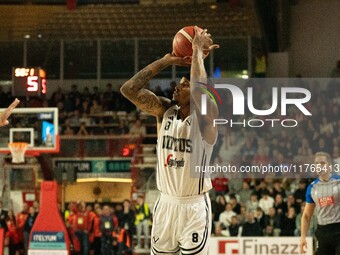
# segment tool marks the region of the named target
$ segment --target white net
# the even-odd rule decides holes
[[[12,163],[24,163],[25,161],[25,153],[27,149],[28,145],[28,143],[20,142],[14,142],[12,143],[8,143],[8,146],[12,155]]]

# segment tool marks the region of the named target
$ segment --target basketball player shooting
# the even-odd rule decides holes
[[[9,124],[8,118],[9,118],[13,111],[20,102],[21,101],[16,98],[4,111],[0,113],[0,126],[5,126]]]
[[[201,91],[198,83],[206,83],[207,78],[204,66],[204,59],[208,52],[219,47],[212,40],[206,29],[200,31],[195,26],[195,35],[192,42],[193,53],[191,57],[177,57],[171,54],[167,54],[162,58],[150,64],[136,74],[121,87],[122,94],[139,108],[157,118],[157,130],[158,134],[157,151],[157,186],[161,193],[159,198],[155,204],[153,213],[154,217],[152,232],[151,249],[151,254],[207,254],[211,229],[211,212],[208,192],[212,187],[210,178],[193,178],[190,173],[190,164],[199,165],[209,162],[214,144],[217,138],[217,130],[213,125],[213,120],[218,114],[217,106],[208,98],[207,103],[207,115],[200,115]],[[175,88],[172,100],[157,96],[151,91],[144,88],[152,78],[162,70],[172,65],[187,66],[191,64],[190,81],[184,76]],[[193,102],[190,108],[190,101]]]

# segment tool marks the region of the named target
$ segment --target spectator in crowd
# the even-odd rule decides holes
[[[260,224],[261,228],[261,229],[265,229],[267,222],[266,224],[266,220],[267,216],[266,216],[261,208],[262,207],[257,207],[256,211],[255,212],[255,217],[258,223]]]
[[[230,194],[229,197],[229,202],[231,206],[233,211],[237,214],[240,214],[241,210],[241,207],[237,200],[237,198],[235,194]]]
[[[119,228],[123,229],[128,233],[130,241],[131,240],[133,240],[133,235],[135,232],[134,219],[135,221],[135,214],[133,210],[131,209],[131,205],[129,200],[125,199],[123,202],[123,210],[120,212],[118,214]],[[133,245],[133,242],[131,242],[131,245]]]
[[[32,205],[36,214],[37,216],[40,210],[40,203],[39,202],[35,200]]]
[[[296,202],[296,203],[300,204],[305,201],[305,196],[307,188],[306,181],[305,179],[301,179],[298,184],[298,188],[295,190],[294,195],[293,195]]]
[[[256,211],[259,206],[259,204],[257,192],[252,191],[254,192],[251,193],[250,200],[248,200],[246,204],[247,212],[253,211],[254,212]]]
[[[272,208],[274,205],[274,200],[269,194],[268,190],[264,190],[262,193],[262,197],[259,201],[259,208],[260,206],[266,215],[267,215],[269,211],[269,208]]]
[[[274,207],[278,215],[284,215],[286,214],[288,210],[287,205],[283,200],[283,198],[281,194],[282,193],[277,193],[275,197]]]
[[[106,84],[106,89],[104,93],[103,94],[103,98],[102,103],[104,111],[110,111],[114,110],[114,93],[111,82]]]
[[[78,110],[80,115],[83,113],[82,108],[82,102],[80,97],[76,97],[74,100],[74,110]]]
[[[238,221],[238,219],[236,215],[234,216],[232,216],[230,226],[228,228],[229,233],[231,237],[234,237],[241,236],[241,233],[242,229],[240,229],[241,227]]]
[[[222,174],[218,173],[212,180],[212,184],[214,189],[216,193],[216,196],[224,196],[228,190],[228,178],[227,178]],[[225,206],[224,205],[222,210],[223,211]],[[215,149],[215,146],[214,147]]]
[[[215,228],[215,230],[212,235],[212,236],[217,237],[228,236],[228,233],[227,235],[225,229],[224,231],[220,223],[218,221],[215,225],[214,230]]]
[[[282,180],[274,180],[273,184],[273,188],[270,193],[271,193],[270,195],[274,198],[276,198],[276,195],[279,194],[281,195],[282,199],[282,200],[286,198],[286,192],[283,187],[282,184]]]
[[[273,227],[274,232],[274,236],[279,236],[281,232],[281,218],[279,215],[278,216],[274,207],[270,207],[268,211],[268,215],[265,215],[264,222],[265,227],[267,227],[269,225]]]
[[[37,214],[34,207],[30,206],[28,210],[28,214],[25,222],[23,230],[24,230],[23,234],[24,238],[24,248],[27,255],[29,239],[30,233],[36,219],[37,215]]]
[[[238,193],[242,190],[243,180],[241,178],[231,178],[228,183],[229,193],[232,194],[240,194]]]
[[[241,224],[245,223],[247,221],[247,217],[248,213],[246,208],[245,206],[241,206],[240,209],[240,213],[238,215],[238,222]]]
[[[93,250],[93,255],[101,255],[101,239],[102,233],[100,227],[100,218],[102,214],[102,210],[100,206],[95,208],[95,214],[92,220],[92,230],[93,230],[91,234],[92,236],[93,242],[92,246]]]
[[[83,99],[82,103],[81,101],[80,111],[83,115],[84,113],[88,115],[90,113],[91,105],[89,99]]]
[[[263,193],[267,193],[269,196],[269,190],[268,190],[266,181],[262,179],[260,179],[258,185],[256,185],[256,190],[259,198],[262,198],[263,197]]]
[[[249,212],[248,215],[248,221],[242,225],[242,235],[243,237],[254,236],[262,236],[263,234],[261,227],[254,217],[254,213],[253,212]]]
[[[103,208],[102,213],[100,217],[100,221],[101,239],[101,254],[104,255],[111,255],[113,250],[112,244],[113,242],[113,232],[118,226],[118,222],[114,219],[116,219],[113,214],[112,214],[109,206],[104,204]]]
[[[20,250],[24,251],[24,236],[23,238],[24,227],[26,220],[28,216],[28,205],[27,203],[23,203],[22,208],[22,210],[16,215],[16,219],[17,229],[19,237],[19,244]]]
[[[274,235],[274,230],[272,226],[271,225],[267,225],[264,229],[263,233],[264,231],[263,235],[267,237],[273,237]]]
[[[68,94],[70,99],[73,104],[74,106],[75,104],[76,98],[81,98],[81,94],[78,90],[78,88],[77,84],[72,84],[71,86],[71,90]]]
[[[216,212],[214,216],[214,221],[219,221],[219,217],[220,215],[225,209],[227,203],[225,198],[224,195],[220,195],[216,197],[218,198],[217,199]]]
[[[293,194],[289,194],[287,198],[287,208],[290,209],[288,208],[292,207],[294,208],[296,213],[299,213],[300,211],[300,204],[296,203],[295,199]]]
[[[80,114],[79,110],[74,110],[70,115],[70,117],[65,121],[66,123],[64,124],[69,124],[74,127],[76,127],[80,126]]]
[[[248,181],[243,181],[242,188],[239,193],[240,201],[241,205],[246,205],[246,203],[250,200],[252,192],[254,192],[250,189],[250,185]]]
[[[77,238],[79,241],[82,255],[89,255],[89,233],[92,227],[92,224],[90,215],[86,209],[86,205],[85,202],[81,201],[82,202],[79,202],[77,206],[77,210],[74,216],[73,225],[74,233]]]
[[[93,99],[92,102],[92,106],[90,108],[90,114],[93,115],[97,114],[101,114],[103,113],[103,109],[102,105],[99,104],[97,99]]]
[[[101,101],[102,95],[99,90],[98,86],[93,86],[92,88],[91,99],[93,103],[93,100],[99,100],[98,103]]]
[[[132,139],[132,141],[136,142],[137,140],[145,138],[147,131],[146,133],[146,128],[143,124],[141,120],[142,119],[137,118],[130,128],[129,133]]]
[[[227,203],[225,207],[225,209],[219,216],[219,222],[221,223],[223,228],[228,228],[231,223],[231,218],[234,216],[236,216],[236,214],[232,209],[232,207],[230,203]]]
[[[16,219],[13,210],[9,210],[7,216],[5,220],[7,229],[7,231],[5,235],[5,244],[8,245],[9,251],[9,255],[16,255],[23,251],[21,243],[21,237],[19,233],[19,228],[18,230]]]
[[[141,239],[142,233],[143,231],[144,235],[144,247],[145,249],[149,249],[149,222],[151,217],[148,204],[144,202],[144,197],[140,194],[137,199],[137,203],[135,207],[135,223],[137,231],[137,242],[136,249],[141,249],[142,245]]]
[[[86,136],[90,134],[87,129],[86,125],[83,121],[80,125],[79,129],[77,133],[78,136]]]
[[[256,54],[254,58],[254,77],[258,78],[262,78],[266,77],[266,71],[267,61],[266,56],[263,50],[262,49],[258,49]]]
[[[280,235],[283,236],[294,236],[296,221],[296,216],[295,209],[294,207],[290,207],[288,210],[287,214],[282,218],[281,227],[281,231]]]
[[[73,101],[71,99],[69,94],[65,94],[65,99],[61,102],[63,102],[63,108],[67,115],[68,114],[69,114],[73,112],[75,108],[74,105]]]
[[[83,88],[83,92],[81,93],[81,97],[83,102],[86,101],[91,100],[91,94],[89,89],[90,88],[86,86],[86,87]]]
[[[65,97],[64,93],[63,92],[61,87],[59,86],[56,91],[53,92],[51,97],[50,100],[51,105],[57,105],[58,102],[64,101]]]

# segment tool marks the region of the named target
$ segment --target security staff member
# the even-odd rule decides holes
[[[330,154],[323,152],[316,152],[314,166],[319,177],[308,186],[306,194],[306,206],[302,215],[301,228],[300,253],[305,253],[307,246],[306,237],[310,222],[315,208],[317,213],[317,220],[318,224],[315,234],[318,241],[317,255],[340,255],[340,176],[332,176],[332,160]]]

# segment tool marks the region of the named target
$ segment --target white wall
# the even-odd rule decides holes
[[[305,77],[324,77],[329,76],[332,70],[336,65],[337,60],[340,60],[340,0],[299,0],[297,5],[291,6],[290,41],[290,48],[289,52],[290,62],[290,75],[293,76],[298,73],[299,73]]]

